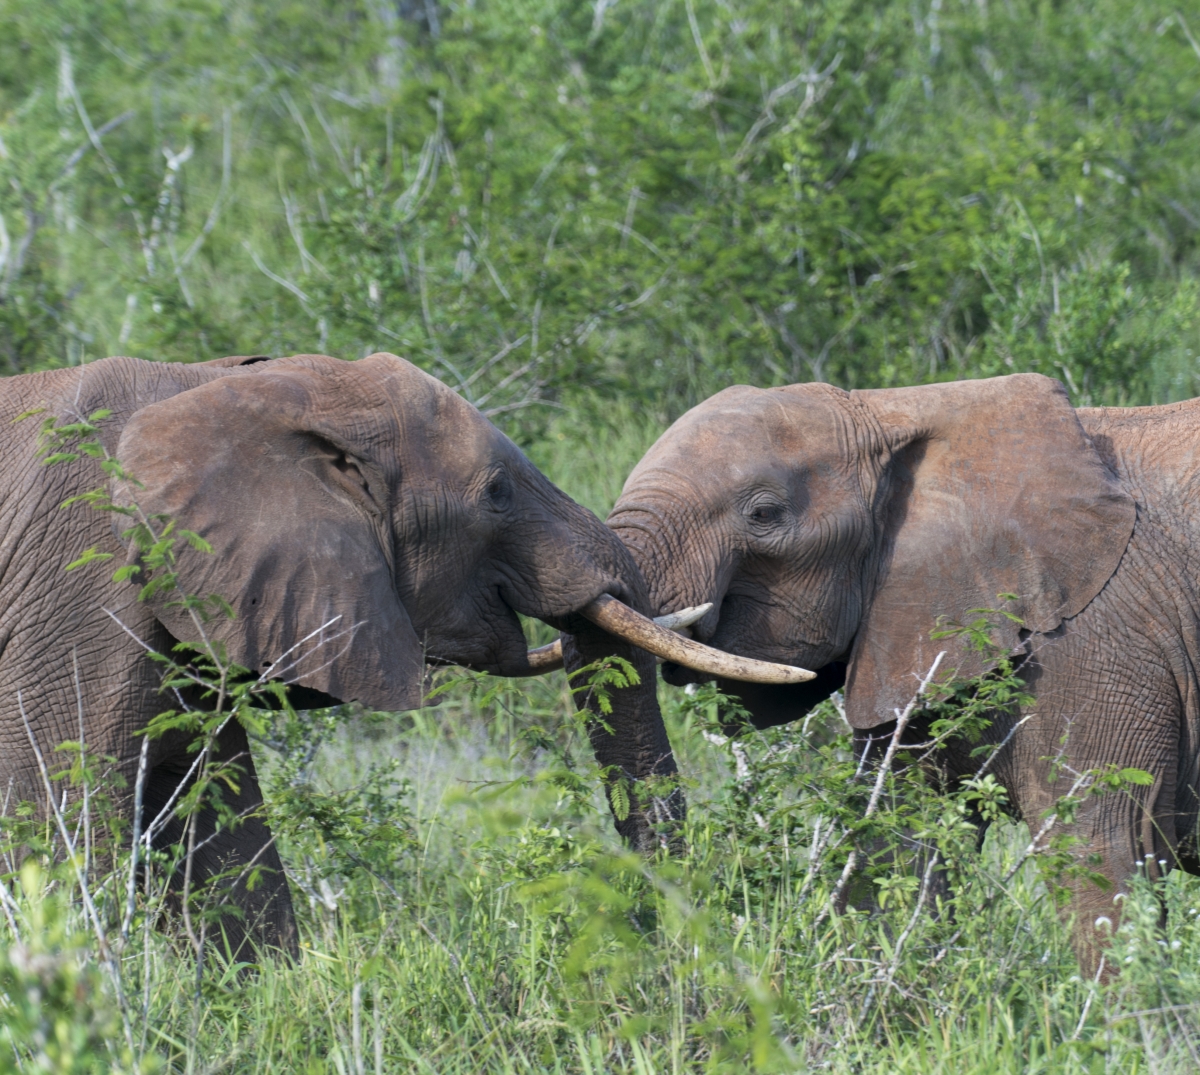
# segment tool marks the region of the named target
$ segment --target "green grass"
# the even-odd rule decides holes
[[[605,1072],[609,1071],[1114,1072],[1195,1070],[1192,1050],[1200,1043],[1200,931],[1195,924],[1200,884],[1174,874],[1160,890],[1171,911],[1166,933],[1158,933],[1155,893],[1139,886],[1114,952],[1123,973],[1103,989],[1079,981],[1062,924],[1032,864],[1005,886],[997,883],[1029,836],[1010,822],[992,831],[982,856],[963,869],[973,896],[939,916],[924,914],[898,957],[896,940],[914,916],[915,890],[900,890],[883,913],[824,916],[834,869],[806,887],[810,861],[796,809],[818,790],[836,718],[753,736],[741,745],[741,774],[729,746],[706,738],[705,710],[667,687],[662,697],[689,790],[688,853],[651,864],[622,852],[600,798],[563,780],[565,764],[586,775],[586,742],[570,722],[560,673],[522,693],[514,687],[481,710],[463,685],[439,708],[401,719],[363,715],[330,724],[314,765],[303,774],[263,752],[302,927],[303,958],[294,966],[268,959],[248,973],[210,963],[198,988],[186,943],[150,928],[137,935],[122,960],[135,1037],[145,1032],[147,1070],[256,1072]],[[12,948],[3,976],[10,1005],[21,989],[43,989],[42,1019],[104,1024],[106,1033],[79,1046],[76,1066],[41,1067],[0,1054],[0,1070],[113,1070],[102,1040],[119,1045],[114,1004],[70,886],[46,873],[15,903],[21,942],[56,959],[48,972]],[[305,806],[335,796],[358,829],[331,835],[304,821]],[[390,829],[388,840],[363,835],[376,823]],[[371,867],[345,870],[348,850]],[[389,794],[372,800],[372,782]]]

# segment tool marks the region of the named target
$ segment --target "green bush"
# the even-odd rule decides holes
[[[1193,394],[1195,386],[1200,64],[1193,27],[1176,5],[1155,0],[1003,4],[832,0],[784,7],[755,0],[580,5],[538,0],[436,5],[432,24],[419,3],[125,5],[98,0],[66,7],[2,0],[0,58],[0,250],[0,347],[13,370],[129,352],[182,361],[230,353],[328,350],[350,358],[385,347],[415,359],[533,444],[555,412],[618,399],[659,424],[732,380],[767,385],[820,378],[857,388],[1036,368],[1063,378],[1080,402],[1154,402]]]
[[[87,934],[79,931],[78,917],[72,913],[69,894],[31,859],[20,868],[21,924],[13,916],[14,902],[6,901],[10,927],[0,959],[0,1071],[34,1073],[79,1073],[130,1070],[130,1051],[122,1046],[121,1013],[106,988]],[[151,1071],[156,1066],[150,1063],[136,1070]]]

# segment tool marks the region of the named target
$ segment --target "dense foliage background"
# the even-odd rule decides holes
[[[732,381],[768,385],[816,378],[860,388],[1035,369],[1062,378],[1078,403],[1149,403],[1200,394],[1200,18],[1181,5],[1138,0],[475,0],[0,0],[0,373],[18,373],[120,353],[174,360],[318,350],[351,358],[384,348],[414,359],[494,417],[567,492],[603,514],[649,441],[682,410]],[[660,689],[690,803],[686,854],[651,863],[617,846],[566,682],[557,674],[522,686],[467,677],[438,709],[400,717],[351,710],[254,717],[255,749],[301,919],[302,961],[245,968],[197,958],[153,888],[167,873],[139,872],[124,830],[105,848],[99,794],[79,797],[104,760],[58,754],[70,808],[60,827],[7,803],[0,810],[0,1071],[675,1072],[1193,1072],[1200,1064],[1200,884],[1176,871],[1164,884],[1135,883],[1111,955],[1122,971],[1110,984],[1081,981],[1055,903],[1055,814],[1038,834],[998,818],[980,854],[965,818],[1004,805],[994,780],[943,794],[909,764],[888,776],[878,815],[863,818],[871,774],[858,768],[833,703],[803,722],[730,741],[720,734],[715,697]],[[874,914],[828,913],[851,846],[871,855]],[[924,846],[937,846],[959,885],[939,904],[920,872]]]
[[[537,436],[553,411],[532,401],[593,407],[617,398],[661,423],[723,385],[824,379],[861,387],[1033,369],[1063,378],[1079,402],[1145,403],[1193,395],[1200,309],[1200,32],[1172,2],[981,0],[762,2],[758,0],[427,2],[0,0],[0,354],[11,372],[117,353],[186,360],[241,353],[323,350],[348,357],[387,348],[417,360],[527,438]]]

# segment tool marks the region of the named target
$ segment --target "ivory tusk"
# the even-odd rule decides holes
[[[527,656],[530,670],[532,675],[539,675],[562,668],[564,663],[561,637],[548,644],[529,650]]]
[[[691,626],[706,615],[713,606],[711,601],[697,606],[688,607],[676,612],[653,618],[654,623],[671,631],[680,632]]]
[[[695,670],[738,681],[775,684],[793,684],[815,679],[815,673],[805,669],[738,656],[707,646],[676,633],[661,621],[673,622],[677,631],[685,625],[681,618],[690,616],[686,624],[693,623],[704,615],[711,606],[699,606],[653,620],[642,615],[610,595],[602,595],[580,611],[581,615],[610,633],[658,656]],[[537,674],[562,666],[562,648],[560,640],[529,652],[530,667]]]
[[[814,679],[816,673],[800,668],[742,657],[709,647],[689,638],[671,632],[605,593],[581,610],[580,614],[610,633],[665,659],[704,673],[744,682],[779,684],[794,684]]]
[[[560,638],[551,643],[528,651],[528,660],[532,674],[539,675],[561,668],[563,664],[562,644]],[[669,631],[683,631],[703,617],[714,606],[709,602],[696,606],[688,607],[678,611],[654,618],[652,622]]]

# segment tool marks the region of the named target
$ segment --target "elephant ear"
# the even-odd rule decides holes
[[[114,492],[118,503],[135,503],[147,515],[164,515],[209,542],[211,553],[175,542],[179,590],[191,596],[219,595],[232,605],[236,617],[213,616],[203,629],[211,640],[222,642],[231,661],[278,678],[387,711],[421,706],[425,665],[421,643],[397,594],[393,577],[388,476],[333,427],[329,396],[341,378],[319,369],[271,368],[255,375],[222,378],[138,410],[124,429],[116,456],[141,487],[122,481]],[[157,617],[178,639],[200,641],[192,614],[178,606],[179,591],[151,597]],[[345,423],[362,435],[365,422]]]
[[[960,638],[930,639],[939,625],[967,623],[979,617],[973,610],[1003,608],[1019,617],[1023,625],[999,616],[992,640],[1011,653],[1021,652],[1027,633],[1047,633],[1081,612],[1106,584],[1124,553],[1135,523],[1136,505],[1087,437],[1061,384],[1034,373],[985,380],[851,393],[855,402],[865,407],[884,440],[881,569],[853,647],[847,675],[846,714],[853,727],[865,730],[896,719],[941,650],[948,651],[937,676],[954,669],[965,677],[986,671],[987,660]],[[1000,594],[1016,594],[1016,601],[1006,603]]]

